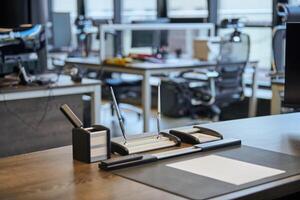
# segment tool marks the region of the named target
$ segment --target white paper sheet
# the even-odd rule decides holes
[[[199,175],[207,177],[236,185],[239,185],[269,177],[284,173],[285,171],[245,162],[215,155],[211,155],[209,156],[201,157],[194,159],[168,164],[167,166]]]

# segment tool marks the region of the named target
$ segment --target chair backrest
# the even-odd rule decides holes
[[[242,93],[243,87],[242,76],[245,67],[249,59],[250,51],[250,38],[248,34],[242,33],[238,33],[238,38],[233,38],[235,37],[232,33],[226,35],[222,38],[219,57],[218,62],[217,71],[221,74],[217,80],[216,84],[219,90],[231,90],[231,92],[235,92],[234,91]]]
[[[227,34],[222,37],[221,45],[220,49],[219,60],[220,63],[227,63],[244,62],[248,62],[250,53],[250,36],[244,33],[240,33],[239,36],[235,37],[239,37],[239,41],[234,41],[233,34],[231,33],[232,34]]]
[[[285,68],[285,47],[286,31],[286,27],[282,25],[281,26],[277,26],[274,28],[273,35],[273,39],[272,43],[273,49],[273,69],[275,73],[283,73]]]

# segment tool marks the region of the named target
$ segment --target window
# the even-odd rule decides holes
[[[156,0],[123,0],[123,10],[122,15],[123,19],[123,23],[129,23],[134,20],[152,20],[157,18],[157,9]]]
[[[272,30],[271,26],[272,22],[272,15],[273,1],[271,0],[219,0],[219,21],[228,18],[239,18],[247,25],[251,25],[255,27],[247,27],[240,29],[245,33],[249,34],[251,39],[250,60],[255,60],[259,61],[258,67],[268,69],[270,69],[271,65],[272,57]],[[229,31],[220,29],[220,35],[224,34]]]
[[[71,18],[74,19],[76,18],[77,14],[77,0],[62,0],[64,1],[58,0],[53,0],[52,3],[52,11],[55,12],[69,12],[71,14]]]
[[[208,16],[208,8],[207,1],[209,0],[168,0],[167,4],[168,6],[168,17],[173,18],[207,18]]]
[[[85,8],[86,16],[95,19],[113,19],[113,0],[85,0]]]
[[[242,0],[244,1],[238,0],[219,0],[219,12],[218,10],[220,20],[227,18],[239,18],[243,19],[243,21],[253,24],[254,23],[259,23],[257,24],[263,23],[271,25],[272,21],[272,15],[273,1],[271,0]]]

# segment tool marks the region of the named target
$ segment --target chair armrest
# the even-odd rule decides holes
[[[282,78],[286,75],[285,74],[284,72],[270,72],[268,75],[269,77],[274,78]]]
[[[197,71],[182,73],[181,77],[190,79],[199,80],[199,79],[202,80],[206,81],[210,79],[219,77],[219,73],[217,71],[211,70],[195,70]]]

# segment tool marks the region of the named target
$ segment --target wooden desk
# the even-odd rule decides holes
[[[65,147],[38,152],[0,159],[0,199],[71,199],[99,199],[103,200],[108,199],[136,200],[145,199],[183,199],[174,195],[112,174],[112,173],[99,170],[97,163],[91,164],[85,164],[72,160],[71,147]],[[221,132],[226,137],[233,137],[242,139],[242,144],[265,149],[300,156],[300,113],[291,114],[277,115],[272,116],[213,123],[204,125]],[[244,196],[254,199],[266,199],[279,197],[300,191],[300,176],[294,176],[286,179],[261,185],[257,187],[225,195],[223,198],[229,199]]]
[[[113,72],[134,74],[143,76],[142,85],[142,97],[143,119],[144,122],[143,127],[143,132],[149,132],[150,128],[151,104],[151,91],[150,78],[152,75],[164,73],[175,72],[184,72],[184,71],[196,69],[208,67],[215,67],[218,63],[215,61],[201,61],[194,59],[171,59],[163,63],[151,63],[147,62],[143,63],[135,63],[122,66],[104,65],[100,63],[99,58],[68,58],[66,61],[66,66],[71,66],[75,65],[83,67],[88,69],[101,71],[102,70],[108,72]],[[249,108],[250,109],[249,113],[253,113],[256,107],[256,99],[251,97],[251,102]],[[256,68],[258,62],[255,61],[248,63]]]

